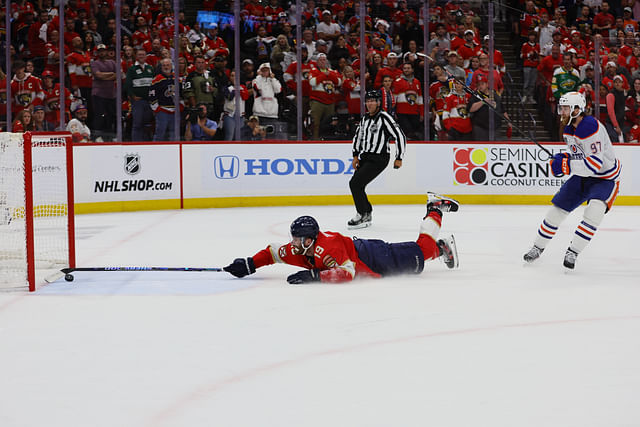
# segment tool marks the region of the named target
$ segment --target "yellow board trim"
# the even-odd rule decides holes
[[[241,197],[198,198],[184,200],[184,209],[281,206],[347,205],[353,204],[352,196],[344,195],[328,196],[308,196],[275,196]],[[74,206],[76,214],[95,213],[140,211],[149,210],[180,209],[180,199],[169,199],[167,200],[130,201],[109,202],[78,203]],[[512,205],[549,205],[552,196],[548,195],[468,195],[449,195],[464,204]],[[424,204],[427,196],[423,195],[373,195],[369,196],[371,202],[375,204]],[[640,196],[618,196],[614,205],[623,206],[635,206],[640,205]]]

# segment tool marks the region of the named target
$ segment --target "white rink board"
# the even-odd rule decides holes
[[[91,145],[83,146],[78,144],[74,148],[74,182],[76,203],[176,199],[180,197],[179,144],[174,145]]]
[[[180,144],[144,145],[87,145],[74,147],[76,203],[132,201],[177,200],[182,196],[185,200],[241,197],[306,196],[351,196],[348,183],[353,173],[351,143],[215,143],[206,144],[190,143],[182,144],[182,166],[180,162]],[[551,176],[546,154],[535,145],[520,143],[434,143],[409,143],[402,168],[395,170],[390,166],[367,187],[370,195],[422,195],[428,190],[457,195],[515,196],[554,195],[565,179]],[[616,145],[616,151],[623,164],[620,192],[621,196],[640,196],[640,178],[635,170],[640,170],[640,146]],[[547,146],[550,151],[557,152],[564,147],[561,143]],[[137,159],[138,170],[130,170],[132,156]],[[183,176],[182,189],[180,179],[181,167]],[[396,147],[392,147],[392,163]]]

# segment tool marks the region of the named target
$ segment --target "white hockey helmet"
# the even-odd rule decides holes
[[[572,119],[576,118],[579,114],[584,112],[586,108],[586,100],[583,94],[575,91],[571,92],[568,92],[561,96],[559,100],[557,110],[558,114],[561,114],[561,106],[570,106],[570,118]],[[574,116],[574,111],[577,107],[580,111]]]

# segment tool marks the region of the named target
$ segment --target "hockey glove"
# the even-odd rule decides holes
[[[557,177],[570,174],[570,159],[568,153],[556,153],[552,158],[550,162],[551,167],[553,175]]]
[[[231,264],[223,268],[223,270],[228,272],[234,276],[239,278],[255,273],[256,269],[253,259],[251,257],[247,258],[238,258],[234,260]]]
[[[287,277],[287,282],[290,284],[300,284],[316,282],[320,282],[320,270],[316,269],[312,269],[310,270],[306,270],[300,271],[291,275]]]

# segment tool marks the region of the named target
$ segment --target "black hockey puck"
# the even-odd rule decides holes
[[[74,280],[74,276],[71,274],[65,274],[65,277],[64,277],[67,282],[72,282]]]

